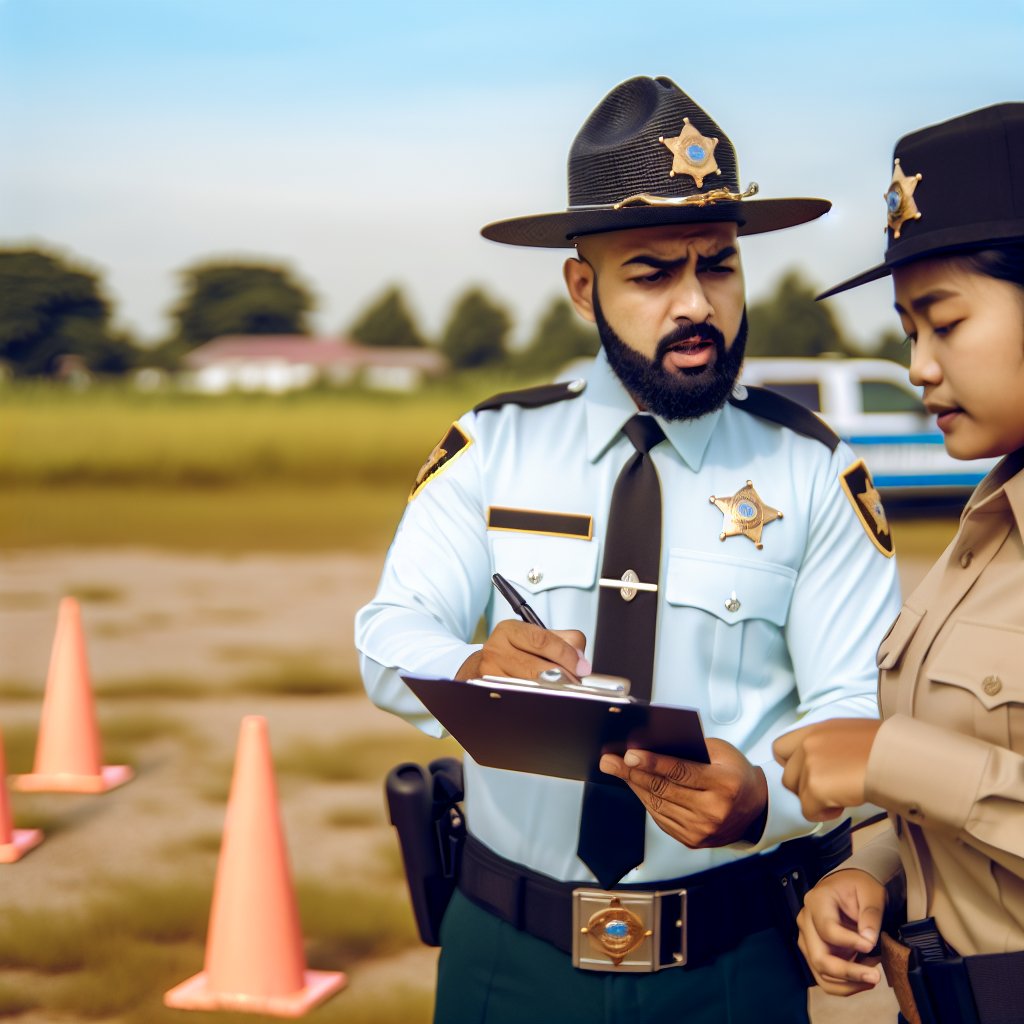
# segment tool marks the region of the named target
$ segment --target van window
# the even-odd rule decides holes
[[[766,380],[761,382],[760,386],[784,396],[815,412],[821,412],[820,390],[818,381],[776,381]]]
[[[860,383],[862,407],[864,413],[924,413],[925,409],[918,396],[889,381],[865,380]]]

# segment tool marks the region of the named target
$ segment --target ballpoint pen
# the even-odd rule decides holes
[[[515,613],[525,622],[536,625],[542,628],[547,628],[538,616],[522,597],[506,579],[498,573],[493,573],[492,578],[493,585],[509,604]]]

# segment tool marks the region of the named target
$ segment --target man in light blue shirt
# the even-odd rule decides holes
[[[374,598],[357,616],[356,639],[367,689],[374,702],[438,736],[443,730],[401,681],[402,673],[464,679],[495,675],[535,678],[547,668],[585,676],[600,635],[599,594],[632,601],[626,585],[605,575],[610,505],[620,471],[638,452],[623,429],[639,414],[658,425],[648,456],[660,484],[661,519],[637,516],[635,531],[661,535],[658,579],[638,581],[657,616],[649,699],[699,709],[707,736],[710,765],[639,752],[602,759],[602,769],[624,780],[644,807],[641,863],[599,886],[580,853],[583,783],[486,768],[465,758],[468,839],[461,878],[443,926],[436,1018],[442,1022],[657,1020],[790,1022],[806,1018],[806,993],[791,947],[784,890],[813,870],[806,840],[776,848],[811,831],[771,755],[771,742],[797,722],[876,714],[874,650],[899,606],[889,527],[865,467],[817,418],[783,399],[737,384],[747,332],[738,235],[795,226],[825,213],[829,203],[811,199],[753,200],[741,190],[733,145],[705,111],[667,79],[632,79],[613,90],[584,123],[569,155],[570,205],[565,212],[500,222],[483,229],[486,237],[511,244],[576,248],[564,267],[567,289],[577,312],[598,325],[603,349],[584,379],[490,399],[454,423],[422,467]],[[511,580],[550,629],[517,620],[490,586],[494,571]],[[620,957],[615,942],[636,924],[636,944]],[[482,646],[469,641],[483,615],[490,635]],[[595,914],[577,919],[582,890]],[[598,921],[609,922],[604,947],[596,934]]]

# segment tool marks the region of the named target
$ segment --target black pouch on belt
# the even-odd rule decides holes
[[[462,763],[451,757],[433,760],[427,767],[411,762],[399,764],[388,773],[385,786],[390,822],[397,830],[413,911],[421,940],[428,945],[439,946],[440,925],[456,883],[462,846],[465,838],[465,821],[459,802],[463,799]]]
[[[908,978],[922,1024],[981,1024],[979,1018],[965,961],[948,947],[937,930],[933,917],[904,923],[899,930],[900,941],[911,949],[908,967]]]

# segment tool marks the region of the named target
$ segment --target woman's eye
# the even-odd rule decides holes
[[[949,336],[960,321],[955,321],[947,324],[937,325],[933,325],[933,331],[936,336],[941,337],[945,337]]]

